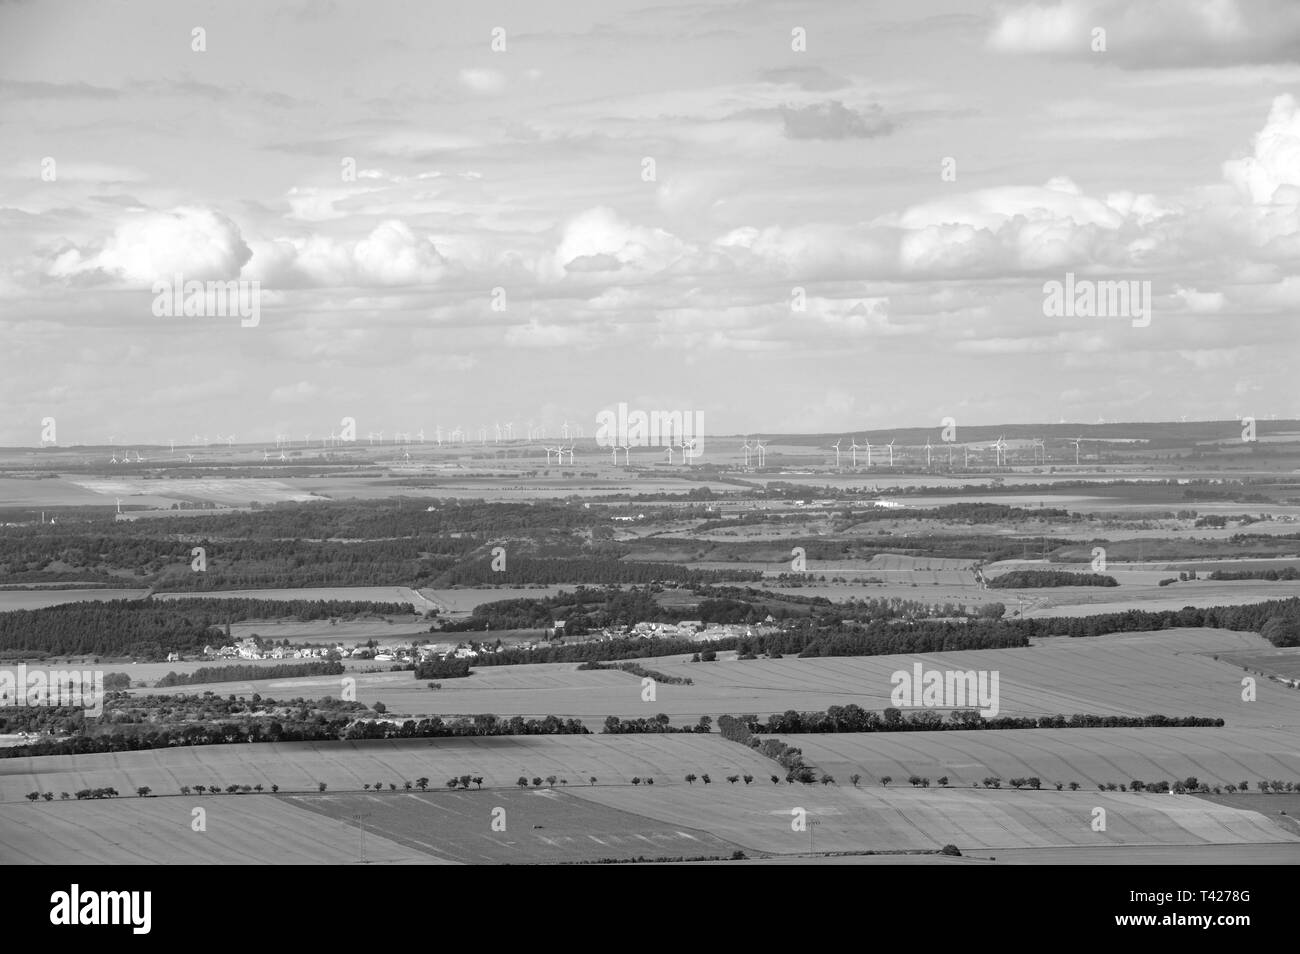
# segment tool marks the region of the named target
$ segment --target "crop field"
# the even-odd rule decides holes
[[[0,864],[56,864],[85,865],[172,864],[199,865],[222,864],[346,864],[358,862],[360,833],[353,822],[302,811],[282,799],[268,795],[132,798],[0,804]],[[452,863],[366,832],[367,861],[396,864],[441,864]],[[196,808],[204,809],[206,831],[193,831]]]
[[[307,812],[345,821],[363,813],[367,829],[394,843],[456,862],[471,864],[517,864],[592,861],[603,859],[712,856],[728,858],[738,847],[708,832],[692,828],[683,820],[650,818],[598,802],[578,798],[565,791],[542,789],[526,791],[473,791],[289,796],[285,801]]]
[[[990,590],[985,592],[1003,594],[1003,601],[1013,609],[1017,593],[1043,601],[1042,605],[1025,611],[1026,618],[1038,616],[1082,616],[1121,612],[1130,609],[1139,609],[1151,612],[1180,609],[1186,606],[1202,608],[1223,605],[1235,605],[1264,602],[1300,596],[1300,581],[1198,581],[1172,584],[1166,587],[1138,585],[1104,588],[1069,587],[1016,590]]]
[[[122,599],[141,599],[148,591],[144,589],[76,588],[23,589],[11,588],[0,588],[0,612],[36,609],[68,603],[86,601],[108,601]]]
[[[1262,672],[1292,679],[1300,679],[1300,647],[1278,648],[1263,649],[1223,653],[1220,657],[1223,661],[1253,672]]]
[[[856,772],[875,785],[886,775],[901,786],[913,775],[931,779],[932,784],[945,775],[955,786],[971,786],[990,776],[1000,778],[1005,786],[1011,777],[1039,777],[1044,787],[1077,782],[1084,789],[1096,790],[1097,784],[1180,780],[1192,776],[1209,785],[1248,782],[1252,789],[1259,778],[1300,781],[1300,734],[1292,728],[1224,728],[1049,729],[951,732],[857,733],[781,736],[782,740],[801,749],[805,760],[842,781]]]
[[[316,587],[194,591],[157,593],[155,599],[183,599],[191,597],[199,597],[217,599],[234,599],[243,598],[269,600],[336,600],[408,603],[422,612],[432,607],[432,603],[415,589],[402,586],[382,587],[378,586],[334,587]]]
[[[398,785],[427,776],[439,788],[449,776],[467,774],[483,776],[485,787],[513,787],[518,776],[567,779],[569,789],[587,785],[594,775],[599,785],[627,785],[634,776],[655,778],[655,786],[683,785],[684,774],[710,772],[719,778],[734,773],[768,776],[776,765],[745,747],[726,741],[716,734],[672,735],[502,736],[325,743],[269,743],[183,747],[116,753],[0,759],[0,801],[16,802],[32,791],[71,792],[85,788],[114,787],[123,792],[149,785],[156,793],[174,793],[185,785],[277,784],[283,792],[316,792],[321,781],[332,791],[362,791],[365,784]]]
[[[44,478],[39,479],[31,478],[0,477],[0,506],[11,507],[47,507],[113,504],[113,500],[106,500],[103,496],[64,477]]]
[[[1285,725],[1300,728],[1300,693],[1268,680],[1258,681],[1256,702],[1241,700],[1241,669],[1213,654],[1266,649],[1270,644],[1254,634],[1204,629],[1183,629],[1076,639],[1052,637],[1027,648],[906,655],[740,660],[730,651],[711,663],[690,663],[685,655],[640,660],[649,670],[692,680],[692,686],[657,682],[653,703],[641,700],[641,678],[619,671],[579,671],[576,663],[478,667],[467,678],[442,680],[440,690],[430,690],[409,671],[356,674],[357,700],[369,704],[383,700],[391,716],[490,712],[495,714],[579,718],[595,732],[606,716],[639,717],[664,712],[680,724],[708,715],[820,710],[850,703],[878,711],[891,705],[892,675],[921,663],[926,669],[998,671],[1000,714],[1196,715],[1223,718],[1233,727]],[[339,676],[215,684],[193,688],[223,695],[260,693],[273,698],[339,696]]]
[[[1193,796],[954,789],[908,789],[854,788],[837,774],[838,785],[810,786],[767,783],[681,786],[671,789],[574,789],[575,796],[650,817],[698,827],[752,850],[777,853],[935,849],[952,842],[961,850],[1107,845],[1293,844],[1300,858],[1300,839],[1256,812],[1207,802]],[[1106,809],[1106,831],[1092,831],[1093,808]],[[796,808],[806,812],[806,830],[794,830]]]
[[[71,483],[93,494],[100,495],[103,502],[114,503],[116,498],[121,497],[124,504],[131,503],[167,507],[173,502],[202,501],[229,506],[246,506],[252,502],[268,504],[290,501],[307,501],[313,499],[312,494],[302,492],[277,479],[233,477],[205,478],[169,478],[165,480],[147,480],[141,477],[94,478],[81,477],[69,479]]]

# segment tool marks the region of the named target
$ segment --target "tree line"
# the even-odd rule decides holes
[[[316,600],[265,600],[242,598],[196,598],[180,600],[153,599],[74,602],[31,610],[16,610],[0,613],[0,650],[29,652],[58,656],[128,656],[149,660],[163,660],[169,652],[193,653],[222,638],[231,623],[253,619],[286,619],[309,620],[371,616],[412,615],[410,604],[367,601]]]

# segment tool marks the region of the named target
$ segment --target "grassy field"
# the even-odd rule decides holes
[[[1251,651],[1230,652],[1221,654],[1220,659],[1235,666],[1239,666],[1252,672],[1263,672],[1293,679],[1300,678],[1300,648],[1295,647],[1283,648],[1270,648]]]
[[[1300,843],[1300,839],[1255,812],[1211,803],[1189,796],[1013,791],[853,788],[842,781],[839,785],[821,786],[754,784],[644,790],[606,789],[573,790],[573,795],[643,815],[695,826],[756,851],[780,853],[881,850],[936,849],[951,842],[961,850],[1074,846]],[[1092,831],[1093,808],[1106,809],[1106,831]],[[806,830],[793,831],[794,809],[806,811]]]
[[[176,793],[183,785],[276,784],[285,792],[317,792],[319,782],[326,782],[330,791],[362,791],[365,784],[399,785],[427,776],[434,787],[442,787],[449,776],[467,774],[483,776],[485,787],[513,787],[518,776],[557,776],[568,780],[568,790],[587,785],[593,775],[600,785],[629,785],[632,776],[655,777],[655,787],[683,785],[685,773],[711,773],[719,782],[727,774],[748,772],[765,778],[780,767],[743,746],[731,743],[716,735],[684,735],[620,735],[486,737],[323,743],[270,743],[185,747],[116,753],[0,759],[0,801],[17,802],[31,791],[74,792],[82,788],[113,787],[124,793],[147,785],[160,794]]]
[[[853,703],[877,711],[891,705],[892,674],[921,662],[927,669],[999,671],[1000,714],[1198,715],[1223,718],[1234,726],[1300,726],[1300,693],[1264,679],[1258,682],[1256,702],[1241,701],[1241,668],[1212,658],[1214,653],[1260,651],[1268,642],[1253,634],[1203,629],[1184,629],[1077,639],[1053,638],[1027,648],[907,655],[739,661],[732,651],[713,663],[689,663],[684,655],[642,660],[650,670],[693,680],[693,685],[657,684],[655,702],[642,702],[640,678],[617,671],[578,671],[575,663],[476,668],[469,678],[442,680],[442,690],[431,691],[409,671],[357,675],[357,700],[369,704],[383,700],[391,714],[476,714],[578,717],[594,730],[611,714],[632,718],[666,712],[679,724],[725,713],[766,715],[791,709],[812,711]],[[246,681],[202,686],[221,695],[259,693],[273,698],[339,696],[339,677],[310,677],[294,679]]]
[[[293,864],[330,865],[356,863],[359,859],[360,833],[352,822],[304,811],[275,796],[130,797],[126,799],[0,804],[0,863],[9,864],[125,865],[130,864]],[[365,835],[367,860],[392,864],[427,864],[452,863],[369,832]],[[192,829],[195,808],[205,809],[206,832]]]
[[[364,813],[367,830],[397,844],[457,862],[472,864],[534,864],[635,858],[728,857],[739,847],[677,819],[657,820],[554,790],[519,791],[402,793],[396,795],[338,794],[290,796],[285,801],[307,812],[343,821]]]
[[[1259,778],[1300,781],[1300,736],[1293,729],[1227,728],[1018,730],[961,732],[858,733],[780,736],[784,741],[803,750],[805,760],[842,781],[857,772],[875,786],[883,776],[892,776],[893,784],[905,786],[910,775],[930,778],[932,784],[945,775],[953,785],[969,787],[988,776],[999,777],[1006,788],[1011,777],[1039,777],[1044,787],[1075,782],[1095,792],[1097,784],[1184,779],[1191,776],[1211,785],[1248,781],[1252,787]]]
[[[67,588],[31,590],[4,588],[0,590],[0,613],[19,610],[31,610],[68,603],[86,601],[106,601],[122,599],[139,599],[145,596],[148,589],[87,588]]]
[[[402,586],[382,587],[378,586],[277,588],[216,591],[164,592],[156,594],[157,599],[183,599],[191,597],[199,597],[215,599],[237,599],[242,598],[266,600],[325,600],[366,601],[410,604],[420,611],[433,608],[433,604],[416,590]]]

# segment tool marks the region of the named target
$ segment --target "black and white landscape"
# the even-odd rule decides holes
[[[516,864],[1261,865],[1300,863],[1300,350],[1300,7],[1286,0],[794,2],[92,2],[0,3],[0,675],[0,862],[31,865]]]

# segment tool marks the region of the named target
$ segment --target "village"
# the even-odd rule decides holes
[[[781,626],[770,614],[759,624],[724,624],[687,620],[678,623],[640,622],[624,627],[607,627],[576,637],[565,637],[565,620],[557,621],[549,631],[549,638],[537,640],[514,640],[508,644],[498,637],[493,643],[475,641],[463,642],[390,643],[382,646],[371,640],[348,647],[343,644],[293,646],[282,643],[273,645],[254,635],[218,647],[206,644],[199,658],[205,660],[230,659],[255,660],[303,660],[307,659],[340,660],[349,659],[412,665],[430,659],[472,659],[510,649],[545,649],[557,644],[571,644],[632,638],[651,639],[685,639],[694,642],[708,643],[734,637],[753,637],[780,632]],[[167,662],[179,662],[185,659],[180,653],[168,653]]]

